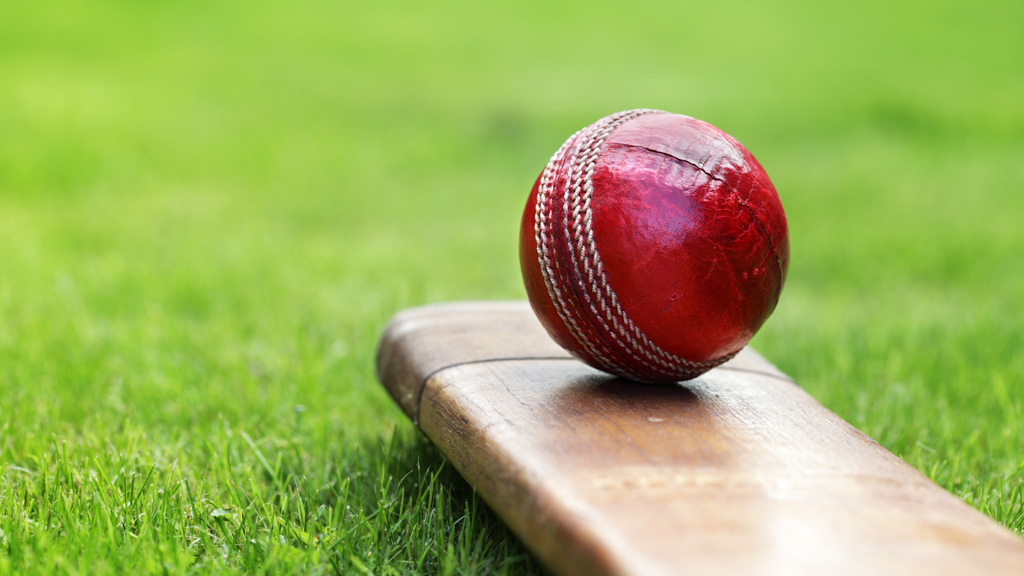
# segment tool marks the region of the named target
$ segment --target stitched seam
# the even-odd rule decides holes
[[[665,112],[654,110],[638,109],[624,113],[622,118],[609,124],[605,132],[595,144],[591,153],[592,162],[583,189],[585,212],[582,230],[575,231],[581,240],[585,236],[589,250],[585,253],[588,257],[585,264],[588,268],[588,278],[597,280],[596,284],[605,297],[597,298],[610,321],[633,348],[655,363],[677,371],[681,369],[700,369],[716,366],[733,357],[735,353],[710,361],[693,362],[667,352],[656,345],[635,325],[622,308],[616,294],[609,284],[593,235],[591,201],[593,194],[593,168],[605,139],[618,125],[644,114]],[[605,298],[610,304],[610,310],[605,303]]]
[[[561,206],[564,216],[561,230],[565,243],[560,245],[568,253],[563,260],[569,285],[575,287],[585,306],[575,309],[584,330],[589,330],[590,339],[599,343],[608,356],[610,372],[617,373],[639,380],[650,380],[660,372],[646,364],[621,342],[616,332],[610,329],[602,316],[596,311],[592,294],[592,284],[584,281],[580,268],[583,262],[580,257],[586,257],[586,251],[581,247],[576,251],[577,242],[574,234],[579,224],[582,183],[587,160],[609,129],[625,119],[629,115],[628,111],[608,116],[591,125],[581,137],[581,144],[573,149],[573,157],[566,174],[566,184]],[[622,353],[635,357],[640,366],[627,362]],[[573,226],[568,222],[570,206],[573,210]],[[613,347],[607,346],[609,336],[613,342]]]
[[[535,209],[535,237],[542,278],[555,309],[572,336],[604,369],[640,380],[667,377],[691,377],[732,359],[739,351],[709,361],[693,362],[670,353],[655,345],[635,324],[623,310],[616,294],[610,285],[594,239],[592,219],[593,176],[601,149],[610,133],[622,124],[642,115],[665,112],[659,110],[637,109],[613,114],[573,134],[554,154],[542,173]],[[556,203],[559,199],[555,188],[558,178],[556,167],[565,162],[568,153],[569,165],[561,198],[562,226],[568,258],[558,257],[563,249],[554,241],[559,229],[554,221]],[[563,274],[570,287],[575,280],[581,287],[584,302],[593,315],[590,321],[560,289],[557,280]],[[630,357],[643,367],[639,371],[625,366],[616,360],[617,354],[606,346],[596,329],[595,320]],[[643,148],[689,164],[712,179],[728,184],[705,171],[701,165],[641,146],[620,144]],[[584,257],[577,260],[577,252]]]
[[[562,161],[571,144],[586,130],[582,128],[565,141],[552,157],[542,173],[535,210],[535,238],[538,248],[538,259],[547,291],[557,313],[572,336],[587,352],[590,356],[607,368],[615,367],[589,340],[584,334],[575,317],[570,313],[568,304],[556,280],[555,259],[552,254],[554,250],[552,238],[551,224],[554,184],[553,179],[558,180],[554,168]]]
[[[600,281],[593,265],[594,249],[592,230],[590,224],[592,213],[590,202],[593,192],[592,177],[601,148],[608,135],[621,124],[642,115],[653,111],[647,110],[631,110],[607,117],[595,125],[590,138],[579,150],[571,181],[573,223],[571,230],[566,219],[566,232],[571,261],[577,265],[573,268],[579,275],[579,283],[584,289],[583,293],[593,319],[615,342],[617,346],[642,366],[640,379],[661,378],[674,375],[666,372],[664,363],[651,362],[649,357],[637,353],[638,348],[619,324],[617,318],[608,311],[607,303],[599,291],[595,290],[596,281]],[[620,363],[619,370],[626,369]],[[582,257],[577,259],[576,252]]]

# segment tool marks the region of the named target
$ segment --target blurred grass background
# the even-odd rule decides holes
[[[1024,227],[1024,74],[1024,4],[1017,2],[864,2],[832,6],[796,0],[776,3],[518,3],[515,7],[453,2],[135,2],[62,0],[0,3],[0,573],[520,573],[539,567],[402,416],[376,382],[372,368],[377,336],[391,313],[434,300],[523,298],[516,257],[518,219],[529,188],[551,153],[572,132],[611,111],[651,106],[702,118],[733,134],[759,158],[780,190],[791,228],[792,265],[780,305],[754,344],[827,406],[965,500],[1018,533],[1024,532],[1024,353]]]

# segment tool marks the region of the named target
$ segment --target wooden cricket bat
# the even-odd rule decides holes
[[[384,333],[378,355],[379,378],[403,410],[440,449],[480,495],[550,570],[558,574],[1011,574],[1024,575],[1024,541],[957,499],[818,403],[782,372],[749,348],[728,363],[692,381],[671,385],[643,385],[605,375],[575,360],[550,340],[524,302],[442,304],[398,313]]]

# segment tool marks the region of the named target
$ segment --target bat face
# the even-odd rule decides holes
[[[945,491],[822,406],[757,353],[746,349],[727,363],[683,384],[649,386],[606,375],[574,360],[548,337],[526,303],[466,303],[430,306],[400,313],[382,337],[378,366],[383,385],[523,542],[556,574],[1024,574],[1024,542]]]

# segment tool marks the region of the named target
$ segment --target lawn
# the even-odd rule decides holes
[[[1024,142],[1024,3],[860,2],[829,8],[819,2],[741,3],[520,3],[514,8],[466,2],[132,2],[60,2],[0,4],[0,574],[213,573],[533,573],[539,566],[396,408],[374,378],[375,341],[390,315],[405,307],[445,300],[523,298],[516,253],[519,216],[531,184],[553,151],[571,132],[611,112],[636,107],[662,108],[711,121],[744,142],[771,174],[788,213],[792,248],[791,271],[778,309],[752,344],[831,409],[958,496],[1019,534],[1024,534]]]

